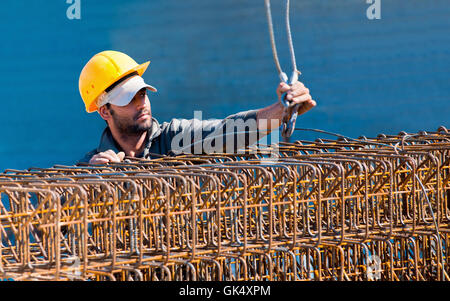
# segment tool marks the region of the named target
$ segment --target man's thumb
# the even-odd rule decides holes
[[[120,152],[116,155],[119,157],[120,161],[124,161],[123,160],[125,156],[125,153],[124,152]]]

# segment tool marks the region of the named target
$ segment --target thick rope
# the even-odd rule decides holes
[[[298,81],[298,76],[300,73],[297,68],[295,55],[290,26],[290,22],[289,18],[290,14],[290,1],[286,0],[286,11],[285,16],[287,37],[288,41],[290,56],[293,70],[290,78],[290,80],[282,69],[278,57],[275,40],[273,26],[270,4],[270,0],[265,0],[266,12],[269,30],[271,44],[274,61],[281,81],[291,85]],[[281,102],[284,106],[284,110],[282,118],[282,136],[285,142],[289,142],[289,138],[292,134],[294,129],[300,104],[291,104],[286,98],[286,92],[281,98]]]
[[[297,68],[296,61],[292,37],[291,33],[290,22],[290,17],[289,19],[290,13],[290,0],[286,0],[286,29],[289,48],[291,58],[291,62],[293,67],[293,72],[291,76],[291,80],[290,84],[292,85],[295,81],[296,82],[300,73]]]
[[[276,46],[273,27],[270,4],[270,0],[265,0],[266,11],[270,38],[272,51],[275,64],[279,75],[281,80],[284,82],[288,81],[287,75],[282,71],[281,66],[279,62]]]

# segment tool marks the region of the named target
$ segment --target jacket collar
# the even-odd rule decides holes
[[[97,148],[97,152],[102,152],[106,151],[110,149],[117,153],[123,150],[120,146],[114,139],[110,130],[108,126],[104,130],[101,137],[99,145]],[[152,125],[148,132],[146,139],[146,145],[143,152],[136,157],[141,157],[147,153],[151,145],[153,140],[161,134],[161,130],[159,122],[154,118],[152,116]]]

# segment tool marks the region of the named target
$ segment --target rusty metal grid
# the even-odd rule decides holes
[[[264,280],[276,281],[345,280],[359,281],[376,280],[400,281],[413,280],[449,280],[450,212],[450,133],[442,127],[435,132],[405,133],[370,138],[304,141],[248,149],[245,153],[166,156],[151,160],[128,158],[123,162],[94,166],[83,165],[69,166],[56,165],[50,168],[30,168],[26,170],[6,170],[0,177],[0,277],[22,280],[61,280],[172,281],[176,280],[203,281],[231,281]]]

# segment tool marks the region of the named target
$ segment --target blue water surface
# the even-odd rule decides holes
[[[201,110],[204,118],[222,118],[239,111],[260,108],[274,103],[278,79],[270,46],[263,0],[238,1],[180,0],[80,1],[81,19],[70,20],[66,13],[70,5],[64,0],[5,0],[0,10],[0,27],[2,39],[0,49],[1,67],[0,78],[1,98],[0,121],[0,170],[51,166],[55,164],[72,164],[97,145],[105,124],[96,113],[87,115],[78,91],[78,77],[85,63],[96,53],[109,49],[125,52],[139,62],[151,60],[150,67],[143,77],[158,88],[158,93],[150,96],[153,114],[160,122],[177,117],[192,118],[195,110]],[[302,73],[300,79],[309,87],[318,107],[298,119],[297,126],[327,130],[350,136],[375,136],[380,133],[395,134],[401,131],[435,130],[442,125],[449,127],[450,13],[449,0],[381,0],[381,20],[368,20],[366,13],[369,4],[364,0],[293,0],[291,4],[291,24],[298,66]],[[290,72],[288,49],[283,20],[283,1],[277,0],[272,3],[278,51],[283,68]],[[292,138],[311,140],[324,135],[297,131]]]

